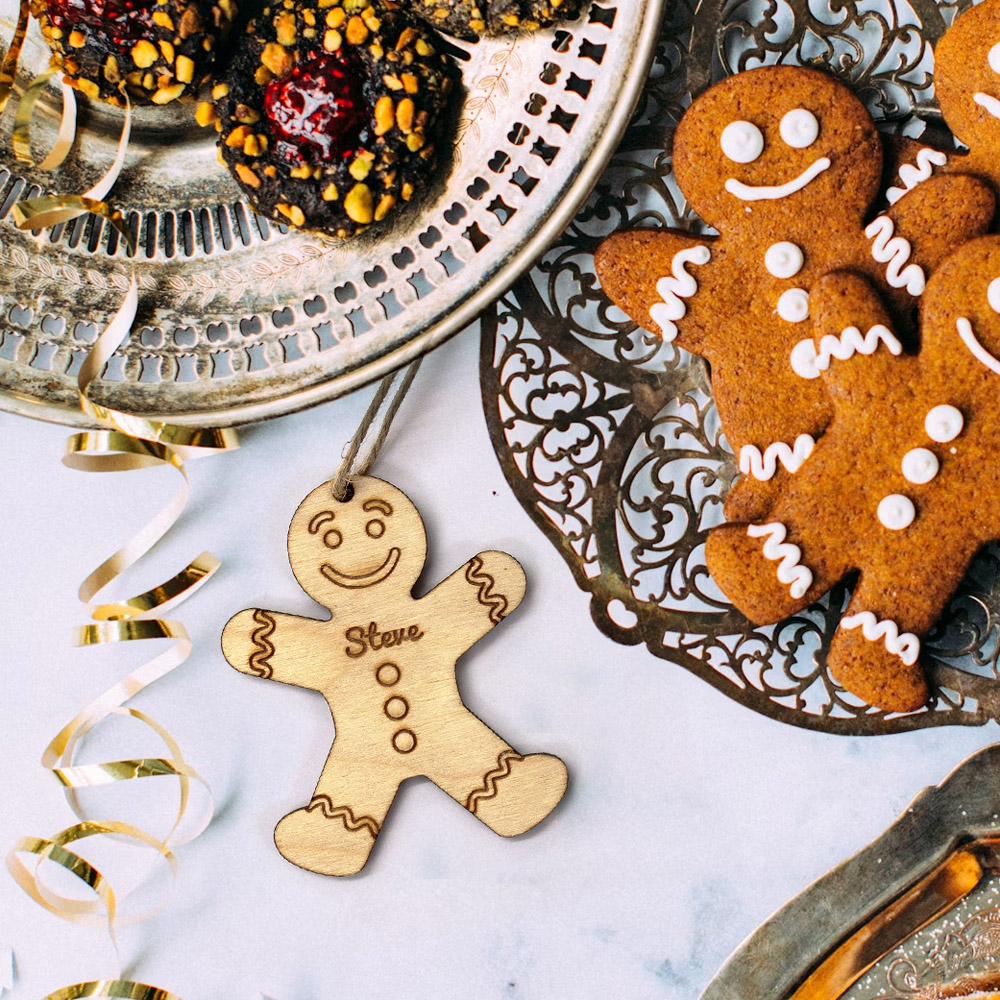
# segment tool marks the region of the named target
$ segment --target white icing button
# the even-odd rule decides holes
[[[995,312],[1000,313],[1000,277],[993,279],[990,283],[987,290],[987,297],[989,305]]]
[[[988,62],[990,67],[994,73],[1000,74],[1000,43],[996,43],[990,50],[988,54]]]
[[[940,467],[936,454],[928,449],[924,448],[914,448],[906,453],[902,460],[902,473],[909,482],[916,484],[922,484],[932,481],[938,472]]]
[[[916,512],[913,502],[906,496],[899,494],[890,494],[883,498],[879,503],[877,512],[878,518],[882,525],[891,530],[903,530],[913,522]]]
[[[939,443],[946,443],[957,437],[962,431],[964,424],[964,419],[961,412],[955,407],[947,404],[942,404],[932,408],[927,414],[925,420],[925,431],[931,439]]]
[[[777,314],[784,320],[791,323],[799,323],[809,318],[809,295],[804,289],[798,288],[786,290],[779,298],[777,304]]]
[[[794,148],[805,148],[811,145],[819,135],[819,122],[815,115],[806,109],[800,108],[786,113],[781,120],[779,130],[782,140],[788,145]]]
[[[736,163],[749,163],[757,159],[762,152],[764,147],[763,135],[758,127],[747,121],[738,120],[731,123],[724,128],[720,137],[720,145],[725,156]]]
[[[766,251],[764,261],[767,271],[775,277],[785,279],[795,276],[802,268],[804,261],[804,256],[800,247],[791,242],[785,241],[772,244]]]

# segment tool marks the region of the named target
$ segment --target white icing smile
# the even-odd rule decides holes
[[[964,317],[959,317],[957,321],[957,328],[961,340],[977,360],[995,373],[1000,374],[1000,361],[983,347],[974,334],[970,321]]]
[[[976,104],[982,107],[993,117],[1000,119],[1000,101],[992,96],[982,92],[978,92],[973,95],[973,99]]]
[[[329,563],[322,564],[320,568],[322,575],[335,584],[347,588],[365,588],[379,583],[388,577],[394,570],[402,553],[399,548],[393,547],[381,565],[366,573],[356,575],[348,574],[338,570]]]
[[[783,198],[801,190],[832,164],[828,157],[820,157],[797,177],[783,184],[774,186],[760,185],[748,185],[734,178],[726,179],[725,190],[743,201],[775,200]]]

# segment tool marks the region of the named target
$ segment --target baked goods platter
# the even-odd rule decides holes
[[[101,217],[84,217],[41,233],[21,232],[10,221],[15,202],[47,192],[78,194],[95,182],[113,160],[122,126],[122,109],[97,100],[80,100],[77,143],[65,164],[51,174],[26,167],[12,155],[10,108],[0,123],[0,292],[3,322],[0,346],[0,408],[67,423],[83,423],[76,396],[76,373],[95,337],[118,308],[134,272],[141,297],[132,335],[89,391],[96,403],[185,423],[225,425],[274,416],[348,392],[412,359],[465,326],[539,255],[572,217],[614,149],[642,87],[658,36],[663,0],[584,3],[580,17],[540,30],[465,40],[441,36],[440,46],[457,69],[457,98],[437,126],[438,165],[421,195],[352,240],[318,234],[258,215],[217,158],[215,131],[198,124],[195,103],[182,101],[134,107],[126,165],[109,199],[122,212],[133,248]],[[57,133],[61,103],[57,77],[37,102],[33,141],[40,151]],[[51,53],[33,19],[21,56],[16,87],[19,91],[49,64]],[[13,35],[19,4],[1,0],[0,30],[4,47]]]

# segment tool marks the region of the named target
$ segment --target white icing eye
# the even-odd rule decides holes
[[[777,312],[780,318],[791,323],[799,323],[809,318],[809,295],[804,289],[798,288],[786,290],[779,298],[777,304]]]
[[[722,132],[720,138],[720,145],[725,156],[736,163],[749,163],[757,159],[763,151],[764,145],[763,135],[758,127],[749,122],[740,120],[729,123]]]
[[[996,43],[990,50],[988,54],[988,62],[992,71],[1000,76],[1000,43]]]
[[[795,276],[802,268],[804,261],[804,256],[800,247],[791,242],[784,241],[772,244],[765,253],[765,267],[770,274],[779,278],[786,279]]]
[[[916,484],[924,484],[934,479],[939,470],[939,461],[934,452],[924,448],[914,448],[906,453],[902,460],[902,473],[909,482]]]
[[[780,123],[780,136],[785,143],[794,148],[805,148],[811,145],[819,135],[819,122],[815,115],[806,109],[799,108],[785,114]]]
[[[916,512],[913,502],[906,496],[899,494],[890,494],[883,498],[878,505],[877,515],[880,522],[887,528],[891,530],[903,530],[913,522]]]
[[[925,420],[925,431],[931,439],[939,443],[950,442],[960,434],[964,425],[964,419],[961,412],[955,407],[947,404],[943,404],[933,407],[927,414]]]
[[[989,305],[995,312],[1000,313],[1000,277],[991,280],[987,290],[987,297]]]

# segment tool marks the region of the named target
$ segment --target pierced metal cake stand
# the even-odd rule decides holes
[[[141,289],[140,311],[130,341],[120,349],[90,393],[97,402],[182,423],[225,425],[275,416],[345,393],[420,355],[469,323],[545,250],[572,218],[610,158],[638,99],[658,37],[664,0],[596,0],[578,21],[548,31],[454,47],[463,75],[463,96],[454,128],[454,151],[435,188],[386,226],[346,243],[288,230],[255,216],[216,159],[214,133],[196,128],[191,105],[137,111],[127,166],[112,196],[135,236],[135,252],[101,219],[88,217],[35,236],[17,231],[9,215],[15,201],[48,190],[79,193],[113,160],[122,112],[93,104],[82,112],[80,137],[68,164],[51,176],[24,170],[11,153],[12,112],[0,122],[0,408],[70,424],[84,422],[76,400],[76,373],[91,343],[120,303],[133,268]],[[23,52],[20,85],[48,64],[48,52],[34,24]],[[57,88],[40,103],[39,146],[53,133],[59,113]],[[0,0],[0,32],[6,45],[18,12],[15,0]]]

